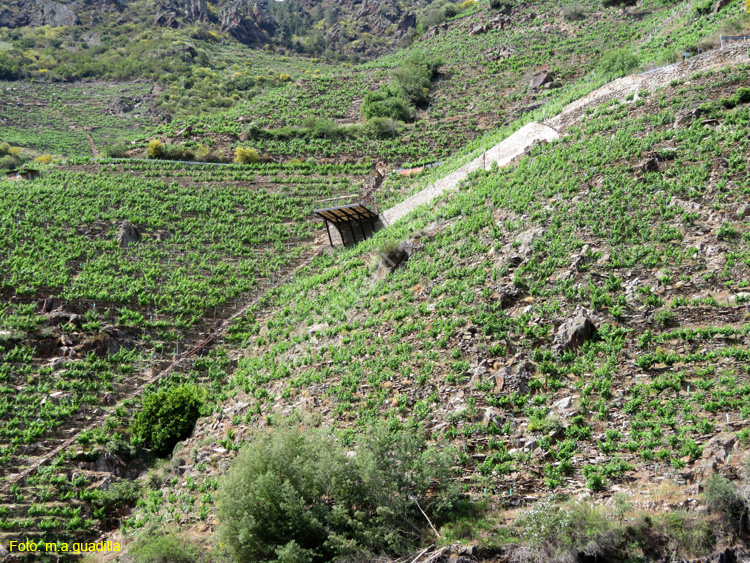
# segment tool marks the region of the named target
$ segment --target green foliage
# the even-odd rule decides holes
[[[267,433],[258,433],[234,463],[219,490],[219,515],[222,525],[220,534],[237,560],[297,561],[324,561],[361,552],[383,552],[398,553],[415,546],[428,531],[428,524],[420,513],[417,503],[434,519],[451,507],[456,497],[449,484],[450,462],[448,457],[428,448],[423,435],[416,427],[392,432],[383,424],[370,427],[359,439],[355,456],[349,458],[327,429],[301,429],[292,426],[279,428]],[[441,483],[433,494],[427,494],[433,482]]]
[[[593,507],[583,502],[560,505],[547,498],[537,502],[518,516],[513,524],[524,544],[520,551],[514,554],[514,560],[523,561],[560,561],[575,560],[578,551],[585,547],[588,553],[593,553],[604,560],[618,553],[619,542],[605,511],[600,507]]]
[[[131,426],[131,441],[134,445],[147,447],[152,449],[159,455],[165,455],[171,452],[177,442],[189,436],[200,414],[200,410],[204,400],[204,392],[199,388],[193,385],[181,385],[181,386],[162,389],[145,397],[143,401],[142,409],[136,416]]]
[[[0,142],[0,170],[5,169],[13,169],[17,168],[32,158],[20,147],[12,146],[6,142]]]
[[[142,531],[128,547],[128,552],[135,563],[195,563],[201,560],[198,547],[177,535],[175,531],[149,527]]]
[[[113,158],[127,158],[128,146],[122,143],[110,145],[104,147],[102,152],[108,157]]]
[[[122,480],[111,483],[107,489],[97,491],[93,503],[102,509],[104,514],[108,516],[113,516],[121,512],[124,508],[132,505],[140,498],[141,492],[141,485],[139,481]]]
[[[663,308],[656,311],[653,316],[653,320],[655,325],[660,328],[664,328],[675,325],[677,321],[677,316],[675,312],[667,308]]]
[[[599,67],[602,73],[606,76],[614,78],[624,76],[639,66],[639,61],[637,55],[628,49],[619,49],[605,54],[600,63]]]
[[[373,118],[384,118],[406,122],[410,122],[414,120],[416,113],[414,109],[407,100],[403,97],[402,93],[398,88],[391,86],[382,86],[380,91],[370,92],[365,95],[364,101],[362,107],[362,112],[365,119],[369,120]]]
[[[415,105],[421,105],[427,102],[428,96],[428,91],[431,80],[437,75],[439,67],[445,63],[441,57],[428,57],[420,53],[413,53],[394,71],[393,76],[395,85],[398,89],[404,99]]]
[[[703,502],[709,509],[722,515],[730,529],[741,530],[742,521],[747,515],[750,508],[747,487],[743,490],[724,477],[717,473],[713,473],[703,484]]]
[[[579,21],[585,19],[586,15],[585,9],[581,5],[577,4],[568,4],[563,7],[562,13],[565,20],[570,21]]]
[[[363,127],[363,130],[366,135],[381,138],[392,138],[398,135],[405,124],[401,121],[400,121],[386,117],[372,117],[366,121]]]

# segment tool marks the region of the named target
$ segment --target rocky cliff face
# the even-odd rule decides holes
[[[72,26],[78,24],[78,18],[73,8],[50,0],[34,0],[30,2],[22,0],[18,0],[7,7],[0,10],[0,27],[8,27],[12,28],[26,26],[38,27],[48,25],[53,27],[66,26]]]
[[[118,23],[140,20],[155,26],[177,28],[201,22],[219,27],[241,43],[253,46],[274,42],[290,45],[289,32],[277,18],[280,12],[266,0],[215,0],[216,11],[208,9],[207,0],[155,0],[153,11],[127,9],[129,0],[75,0],[64,3],[53,0],[5,0],[0,6],[0,27],[81,26],[91,27],[105,20],[107,13],[117,13]],[[304,33],[311,32],[318,36],[326,49],[371,58],[390,50],[416,29],[418,12],[433,0],[342,0],[334,4],[317,0],[286,0],[293,3],[290,9],[306,26]],[[328,23],[321,28],[322,22],[314,14],[325,13]]]
[[[222,30],[226,31],[240,42],[249,45],[256,45],[268,42],[275,32],[277,27],[276,22],[270,17],[267,1],[261,0],[249,3],[234,1],[224,7],[220,14],[220,23]]]

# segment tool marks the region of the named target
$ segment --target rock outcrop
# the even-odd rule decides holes
[[[585,309],[578,307],[571,318],[565,322],[558,328],[552,347],[553,353],[560,354],[569,350],[575,350],[586,341],[592,338],[595,332],[596,328],[588,313]]]
[[[267,10],[267,2],[255,2],[247,4],[240,2],[232,2],[223,8],[220,14],[220,27],[238,41],[247,45],[258,45],[268,42],[275,31],[277,26],[275,22],[270,16]]]
[[[122,249],[128,247],[130,243],[141,241],[141,236],[140,232],[136,226],[126,220],[123,223],[118,232],[117,239],[119,245]]]

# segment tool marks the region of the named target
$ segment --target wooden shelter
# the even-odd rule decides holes
[[[334,226],[344,246],[358,242],[358,234],[362,234],[360,240],[365,240],[375,232],[379,218],[378,214],[366,206],[364,202],[359,201],[355,203],[314,210],[314,214],[324,220],[331,247],[335,246],[330,225]]]

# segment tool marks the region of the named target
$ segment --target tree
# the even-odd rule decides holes
[[[438,517],[456,501],[456,494],[450,480],[450,456],[428,447],[423,433],[416,426],[396,430],[382,424],[369,427],[360,437],[355,455],[347,455],[328,429],[300,429],[299,425],[286,425],[269,432],[259,432],[235,461],[220,486],[218,496],[220,535],[238,561],[264,560],[279,563],[316,563],[361,553],[401,553],[412,548],[431,533],[430,525],[422,511],[432,518]]]
[[[600,63],[600,69],[605,76],[612,77],[621,77],[626,75],[639,66],[639,59],[632,51],[625,49],[619,49],[605,54]]]

